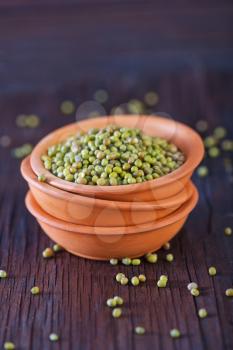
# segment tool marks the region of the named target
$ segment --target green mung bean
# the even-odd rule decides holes
[[[27,116],[23,114],[21,114],[17,116],[16,119],[16,124],[19,128],[23,128],[27,126],[27,121],[26,123],[27,117]]]
[[[200,310],[199,308],[198,314],[200,318],[204,318],[207,317],[208,314],[205,308],[201,308]]]
[[[133,99],[129,101],[127,105],[128,111],[132,114],[142,114],[145,110],[144,105],[141,101],[136,99]]]
[[[226,227],[224,230],[225,235],[229,236],[232,235],[232,228],[230,227]]]
[[[28,144],[23,144],[22,146],[15,148],[12,150],[12,156],[15,158],[20,159],[25,157],[31,153],[33,148],[31,144],[27,143]]]
[[[53,251],[56,253],[64,250],[65,249],[61,246],[57,244],[54,244],[53,247]]]
[[[0,146],[5,147],[3,148],[9,147],[12,141],[10,137],[11,136],[6,135],[2,135],[0,138]]]
[[[214,147],[209,148],[209,152],[208,153],[211,158],[215,158],[219,156],[220,155],[220,151],[218,147],[214,146]]]
[[[196,128],[199,132],[203,132],[207,131],[208,127],[208,124],[206,120],[199,120],[196,124]]]
[[[217,142],[216,143],[216,139],[212,136],[207,136],[204,141],[205,147],[208,148],[215,146]]]
[[[41,158],[45,168],[50,171],[53,175],[70,182],[75,182],[82,185],[105,186],[112,186],[134,184],[156,179],[170,173],[180,167],[185,162],[185,156],[175,145],[163,139],[142,134],[141,130],[122,127],[114,125],[110,125],[103,129],[91,129],[87,132],[80,132],[64,141],[59,144],[52,145]],[[135,106],[135,100],[133,105]]]
[[[207,167],[208,166],[200,166],[199,168],[198,166],[197,173],[199,177],[206,177],[208,175],[209,171]]]
[[[7,272],[4,270],[0,270],[0,278],[7,278]]]
[[[39,176],[38,174],[38,181],[41,182],[45,182],[46,180],[46,176],[44,174],[40,174]]]
[[[193,289],[197,289],[198,288],[198,284],[194,282],[190,282],[187,286],[188,290],[191,291]]]
[[[7,342],[4,343],[4,350],[14,350],[15,348],[15,344],[12,342],[7,341]]]
[[[135,286],[136,286],[140,284],[140,281],[138,277],[137,276],[133,276],[131,279],[131,284]]]
[[[103,103],[107,102],[109,95],[108,97],[108,93],[107,91],[103,89],[101,89],[97,90],[94,94],[94,99],[98,102],[102,104]]]
[[[122,261],[123,264],[126,265],[130,265],[131,263],[131,259],[129,258],[123,258]]]
[[[227,140],[223,140],[221,144],[221,146],[222,150],[227,152],[232,151],[233,151],[233,141],[231,140],[225,139]]]
[[[168,281],[168,277],[165,275],[161,275],[160,278],[160,280],[168,282],[166,281]]]
[[[164,279],[159,279],[157,282],[157,286],[160,288],[165,288],[167,285],[167,281],[163,280]]]
[[[114,308],[112,311],[112,316],[115,318],[119,318],[122,314],[122,309],[120,308]]]
[[[21,128],[34,128],[38,127],[40,123],[40,119],[37,115],[33,114],[27,115],[21,114],[23,115],[18,115],[16,119],[16,125]]]
[[[170,336],[173,338],[179,338],[181,335],[180,331],[177,329],[172,329],[170,332]]]
[[[224,127],[218,126],[220,127],[216,127],[214,130],[214,134],[213,132],[214,135],[217,139],[221,139],[225,137],[227,133],[227,131]]]
[[[168,283],[164,280],[160,279],[157,281],[157,286],[160,288],[165,288],[167,284]]]
[[[49,340],[53,342],[58,341],[59,340],[59,336],[55,333],[51,333],[49,336]]]
[[[167,284],[168,280],[168,277],[165,275],[161,275],[158,281],[157,282],[157,286],[160,288],[165,288]]]
[[[144,274],[140,274],[138,277],[139,281],[142,282],[146,282],[146,276]]]
[[[134,330],[134,332],[138,335],[144,335],[145,333],[145,328],[141,326],[136,326]]]
[[[131,264],[137,266],[135,265],[140,265],[141,264],[141,260],[139,259],[132,259]]]
[[[170,250],[171,246],[170,242],[166,242],[163,246],[163,249],[166,250]]]
[[[191,292],[192,295],[196,297],[199,296],[200,293],[198,289],[196,288],[192,288],[190,292]]]
[[[158,255],[154,253],[148,253],[145,257],[147,261],[147,262],[152,263],[156,263],[158,259]]]
[[[215,276],[217,272],[215,267],[213,266],[211,266],[208,270],[209,275],[211,276]]]
[[[38,127],[40,123],[40,119],[37,115],[31,114],[32,115],[28,115],[26,118],[25,122],[27,127],[30,128],[36,128]]]
[[[116,305],[123,305],[124,303],[124,302],[123,298],[122,298],[118,296],[114,296],[114,298],[112,298],[116,301]]]
[[[116,307],[117,303],[115,299],[113,298],[109,298],[106,302],[107,306],[112,307]]]
[[[229,297],[233,297],[233,288],[230,288],[225,291],[225,295]]]
[[[122,277],[120,281],[120,284],[123,285],[127,285],[129,280],[128,279],[127,277]]]
[[[115,277],[117,282],[121,282],[121,279],[125,277],[125,274],[121,273],[117,273],[116,277]]]
[[[174,259],[174,255],[172,254],[168,254],[166,255],[166,259],[168,262],[172,262]]]
[[[153,91],[150,91],[145,94],[144,99],[145,103],[149,106],[154,106],[158,103],[159,99],[159,97],[157,93]]]
[[[31,294],[36,295],[40,293],[40,290],[38,286],[35,286],[31,288]]]
[[[60,108],[61,112],[66,115],[72,114],[75,110],[75,105],[72,101],[68,100],[66,100],[62,102]]]
[[[109,261],[111,265],[117,265],[118,263],[118,259],[112,258],[113,259],[109,259],[111,260]]]
[[[54,256],[54,251],[50,248],[46,248],[42,253],[43,258],[50,258]]]
[[[111,110],[110,114],[113,115],[123,115],[125,112],[125,108],[122,106],[113,106],[113,108]]]

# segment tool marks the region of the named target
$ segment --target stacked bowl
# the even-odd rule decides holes
[[[195,169],[202,159],[204,152],[203,144],[198,134],[187,126],[169,119],[153,116],[118,116],[114,117],[104,117],[78,122],[64,127],[53,132],[41,140],[34,149],[30,157],[23,160],[21,167],[22,175],[27,182],[30,190],[26,197],[26,206],[48,236],[73,254],[92,259],[105,260],[112,258],[133,257],[141,256],[148,252],[155,251],[179,232],[198,200],[198,192],[190,179]],[[160,178],[136,184],[112,186],[104,186],[82,185],[60,179],[44,168],[41,158],[47,151],[50,146],[61,142],[80,131],[86,132],[91,128],[103,128],[112,124],[132,128],[140,128],[144,134],[161,137],[175,144],[185,154],[185,162],[176,170]],[[42,174],[46,175],[46,182],[39,182],[37,177]]]

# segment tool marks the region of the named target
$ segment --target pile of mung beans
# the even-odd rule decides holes
[[[110,125],[103,129],[93,128],[86,132],[80,132],[61,143],[51,146],[46,153],[41,157],[45,168],[61,179],[68,181],[86,185],[111,186],[133,184],[155,179],[159,178],[170,173],[180,167],[185,162],[185,156],[175,145],[162,138],[149,136],[142,133],[140,129],[132,129],[115,125]]]

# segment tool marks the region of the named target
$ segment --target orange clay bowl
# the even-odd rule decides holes
[[[36,175],[44,174],[49,184],[53,186],[73,193],[77,193],[88,197],[92,197],[110,200],[125,201],[151,201],[158,200],[170,197],[181,191],[187,183],[195,169],[203,158],[204,150],[202,140],[196,132],[187,126],[176,121],[155,116],[135,116],[117,116],[96,118],[74,123],[61,128],[51,133],[40,141],[34,149],[31,155],[31,166]],[[47,149],[51,146],[63,141],[80,130],[87,131],[92,127],[103,128],[110,124],[116,124],[122,126],[133,128],[140,128],[145,134],[164,138],[175,144],[186,155],[186,161],[180,168],[167,175],[160,178],[137,184],[113,186],[104,186],[82,185],[66,181],[55,176],[44,168],[41,156],[46,153]]]
[[[102,226],[106,227],[119,226],[130,226],[155,221],[164,217],[175,211],[183,204],[190,199],[194,191],[194,185],[189,181],[182,191],[170,198],[151,202],[128,202],[110,201],[82,196],[64,191],[54,187],[46,183],[42,183],[38,181],[36,176],[33,172],[30,165],[30,156],[22,161],[21,170],[22,175],[28,183],[30,189],[36,201],[44,211],[56,218],[72,223],[91,226]]]
[[[38,222],[47,235],[54,241],[61,245],[68,251],[76,255],[92,259],[101,260],[107,260],[114,257],[118,258],[142,256],[148,252],[157,250],[166,242],[175,236],[180,230],[184,224],[189,214],[196,205],[198,198],[198,193],[196,189],[190,200],[176,211],[165,218],[161,219],[156,222],[142,225],[119,227],[93,227],[68,223],[51,216],[41,209],[29,191],[26,197],[26,206],[33,216],[35,216]]]

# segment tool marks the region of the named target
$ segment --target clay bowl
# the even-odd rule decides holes
[[[47,178],[47,182],[54,187],[67,191],[80,194],[84,196],[117,201],[153,201],[167,198],[173,196],[181,191],[185,186],[191,177],[193,172],[203,158],[204,152],[203,142],[197,133],[186,125],[174,121],[174,120],[153,116],[135,116],[126,116],[104,117],[86,120],[65,126],[51,133],[40,141],[34,149],[31,155],[31,166],[36,175],[45,174]],[[96,186],[75,184],[58,178],[45,169],[41,160],[41,156],[46,153],[48,147],[61,141],[81,130],[86,131],[94,127],[103,128],[110,124],[115,124],[132,128],[136,127],[141,129],[145,134],[162,137],[174,143],[182,150],[186,157],[186,161],[180,168],[165,176],[157,179],[138,184],[114,186]]]
[[[189,181],[182,191],[176,195],[167,199],[150,202],[124,202],[103,200],[90,197],[86,197],[64,191],[45,183],[38,182],[36,175],[33,172],[30,165],[30,156],[23,160],[21,167],[21,173],[27,182],[32,193],[37,202],[44,211],[56,218],[72,223],[91,226],[101,226],[105,227],[122,226],[130,226],[158,220],[168,215],[176,210],[183,204],[190,199],[194,191],[194,185]]]
[[[68,251],[76,255],[92,259],[101,260],[107,260],[113,257],[122,258],[126,256],[131,257],[142,256],[148,252],[158,250],[162,245],[168,241],[178,233],[184,224],[189,214],[196,205],[198,198],[198,193],[195,188],[193,195],[188,202],[183,205],[176,211],[165,218],[161,219],[154,223],[140,225],[110,228],[111,227],[93,227],[68,223],[55,218],[43,211],[37,203],[30,192],[26,195],[26,205],[31,214],[35,217],[46,234],[54,241],[61,245]]]

